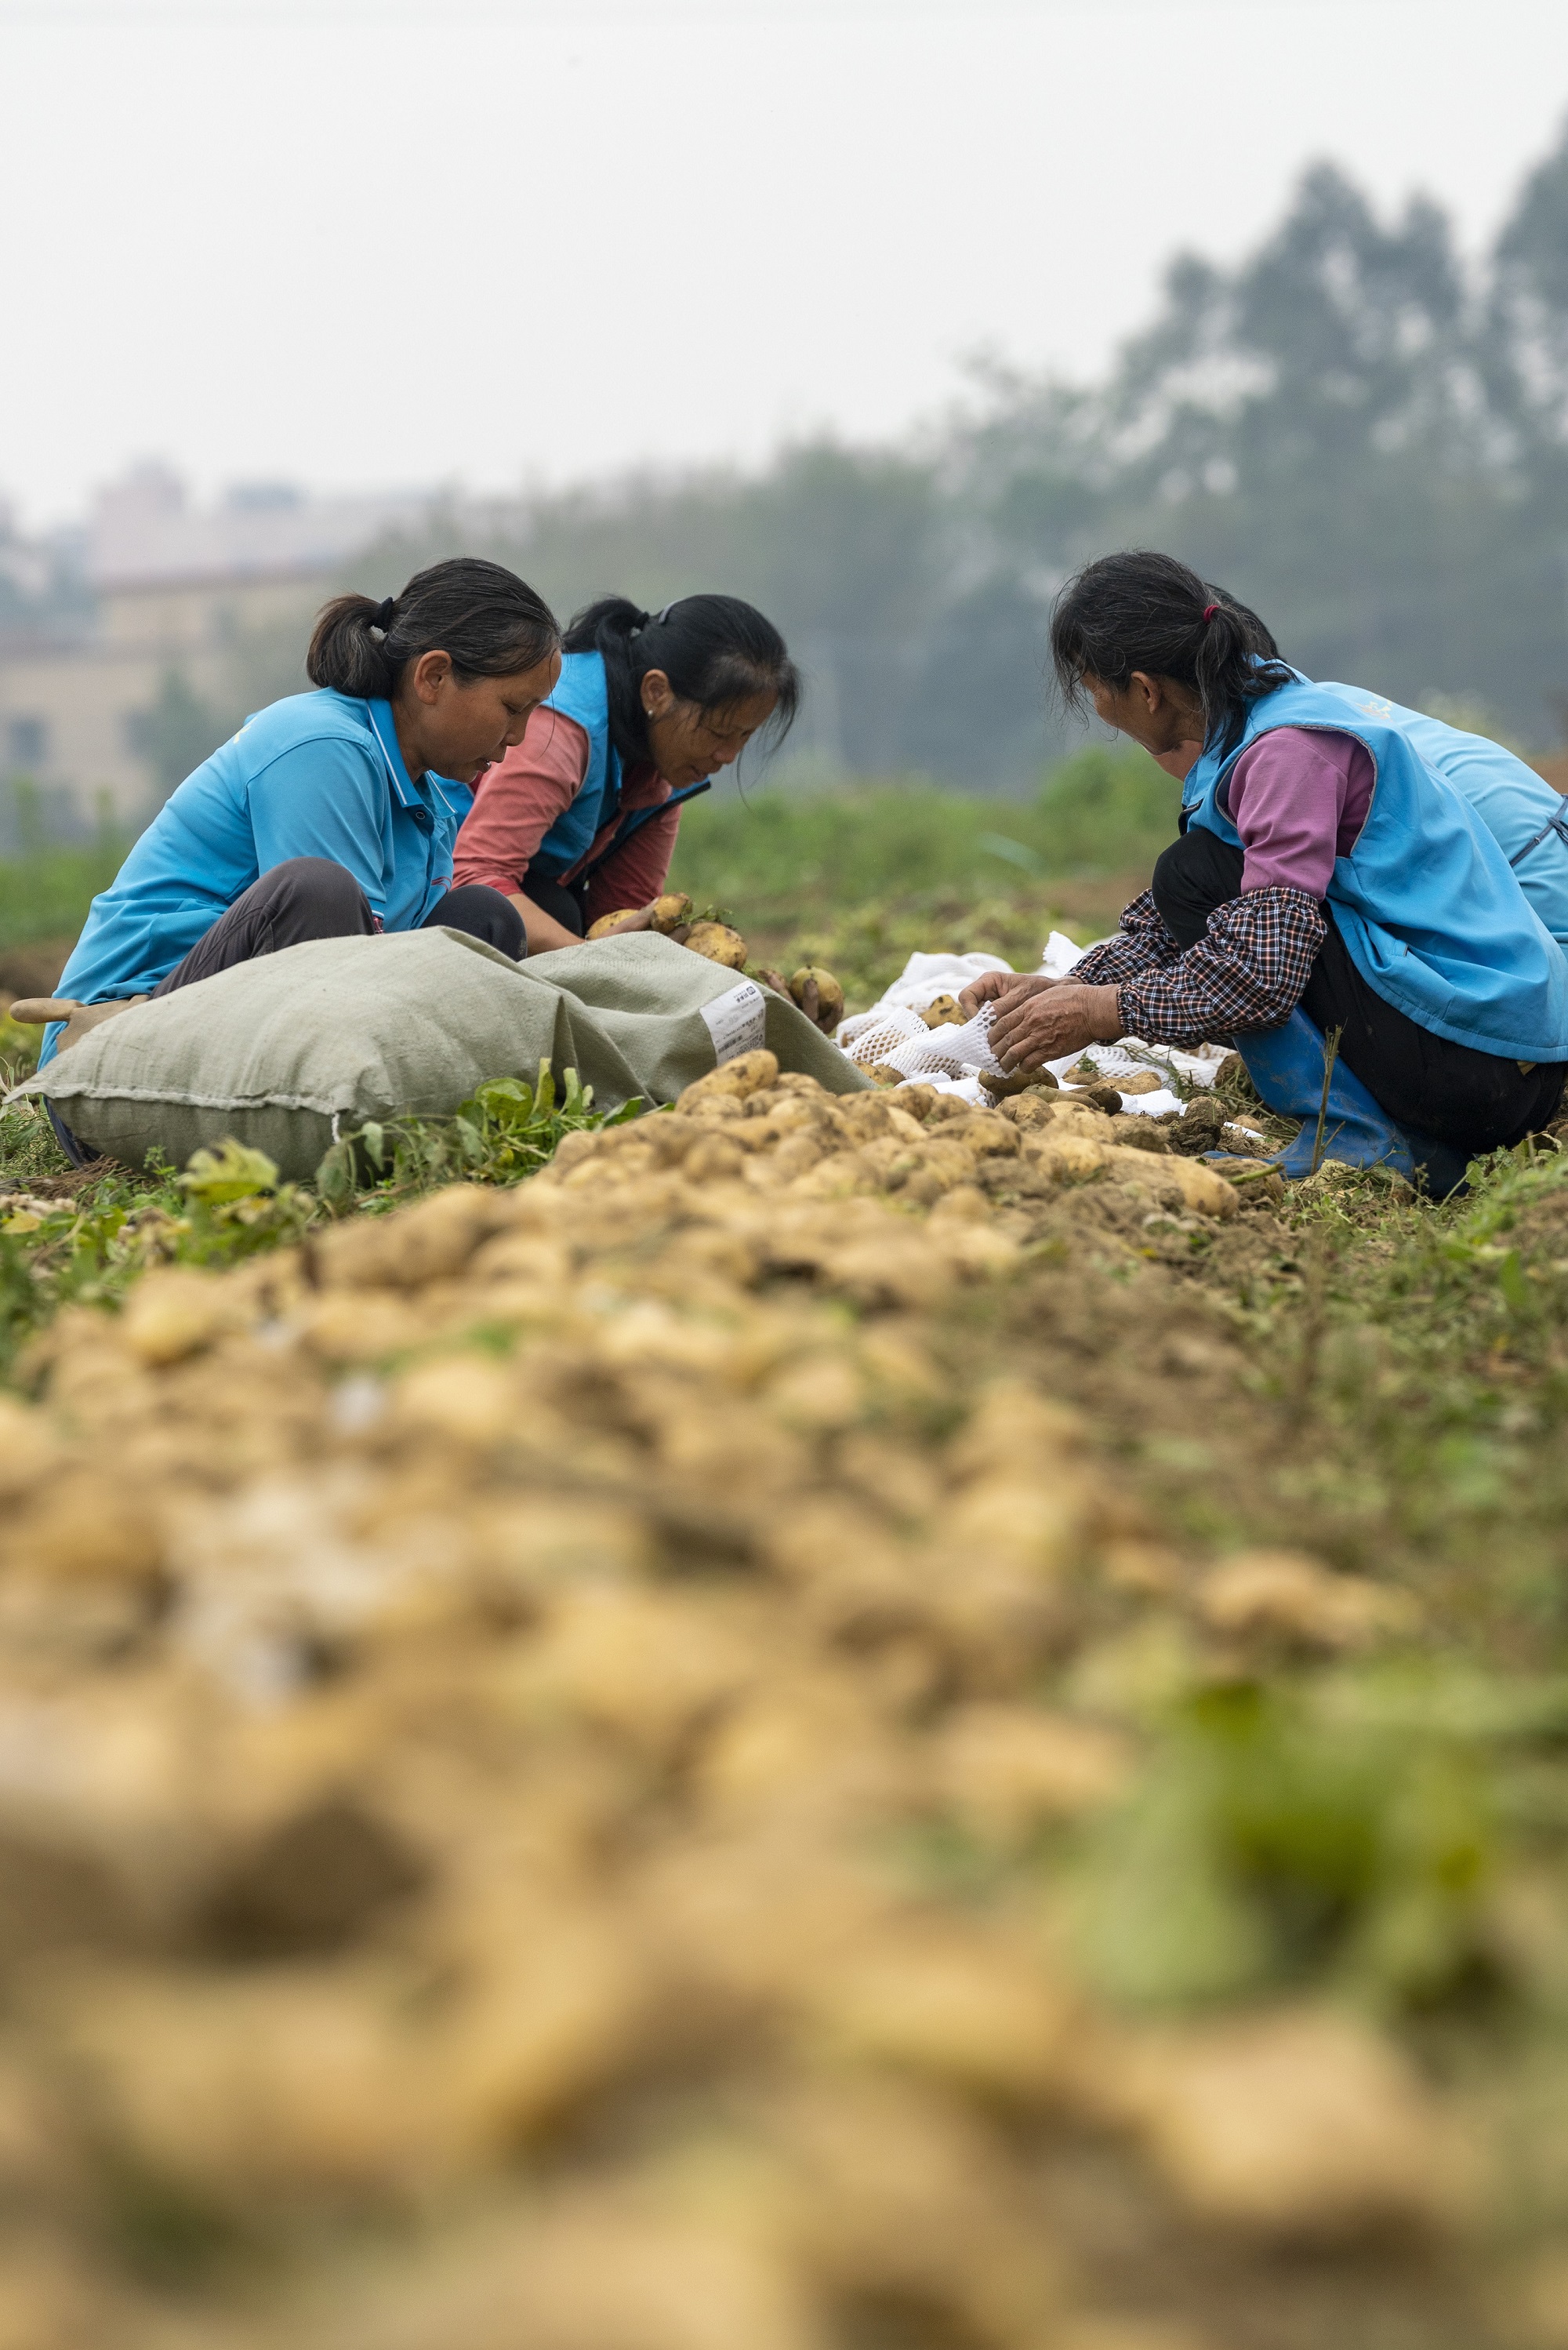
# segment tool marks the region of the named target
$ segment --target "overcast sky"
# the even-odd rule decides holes
[[[1092,373],[1150,309],[1162,264],[1179,244],[1233,256],[1273,222],[1305,162],[1333,156],[1388,207],[1422,187],[1444,201],[1479,250],[1568,110],[1568,16],[1561,0],[0,0],[0,216],[5,224],[0,380],[0,484],[33,524],[65,516],[133,458],[162,456],[208,492],[236,478],[358,488],[446,481],[484,490],[602,475],[635,463],[760,459],[782,440],[826,426],[855,439],[888,437],[943,409],[980,348],[1027,368]]]

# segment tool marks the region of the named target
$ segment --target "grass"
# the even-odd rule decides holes
[[[1083,940],[1112,928],[1122,905],[1147,883],[1149,868],[1174,831],[1178,790],[1143,753],[1089,747],[1054,770],[1032,801],[993,801],[947,793],[917,779],[804,794],[771,785],[744,799],[732,791],[698,802],[684,820],[670,881],[698,901],[730,908],[760,962],[775,962],[791,949],[838,973],[852,1010],[870,1003],[916,950],[985,951],[1026,968],[1034,964],[1053,927]]]
[[[568,1069],[559,1094],[547,1067],[534,1086],[508,1078],[484,1086],[452,1117],[373,1123],[343,1137],[324,1159],[312,1188],[285,1183],[265,1154],[232,1141],[195,1153],[183,1173],[152,1155],[140,1175],[118,1167],[72,1171],[40,1105],[29,1097],[0,1109],[0,1176],[11,1195],[0,1194],[0,1378],[12,1372],[29,1338],[70,1304],[117,1307],[134,1281],[153,1266],[174,1263],[213,1269],[304,1238],[311,1229],[348,1214],[389,1212],[452,1180],[514,1183],[545,1165],[566,1133],[624,1122],[642,1107],[635,1102],[607,1115],[594,1112],[591,1094]]]
[[[0,861],[0,951],[42,941],[74,937],[81,926],[93,896],[109,885],[122,863],[127,844],[108,836],[91,846],[39,847],[24,858]]]
[[[1293,1653],[1219,1673],[1167,1625],[1157,1641],[1096,1649],[1082,1702],[1141,1722],[1147,1759],[1126,1802],[1043,1846],[1030,1866],[1073,1877],[1075,1925],[1096,1982],[1131,2007],[1168,2012],[1319,1991],[1386,2017],[1439,2074],[1493,2080],[1498,2099],[1523,2100],[1534,2063],[1555,2064],[1568,1994],[1568,1156],[1545,1140],[1476,1167],[1467,1196],[1433,1205],[1385,1177],[1327,1170],[1268,1214],[1148,1245],[1147,1266],[1100,1253],[1092,1220],[1044,1246],[1016,1281],[969,1297],[950,1336],[957,1389],[1023,1371],[1077,1402],[1118,1488],[1179,1552],[1298,1551],[1407,1596],[1416,1626],[1388,1654],[1315,1663]],[[233,1145],[176,1170],[72,1175],[31,1102],[0,1112],[0,1176],[16,1189],[0,1223],[0,1377],[27,1378],[26,1343],[63,1305],[117,1302],[151,1264],[217,1265],[296,1240],[334,1217],[380,1212],[451,1179],[525,1180],[573,1128],[600,1122],[587,1097],[547,1080],[488,1086],[452,1119],[396,1121],[345,1138],[309,1187],[281,1185],[267,1163]],[[827,939],[864,991],[892,973],[911,946],[995,943],[1023,961],[1067,880],[1026,873],[981,845],[996,811],[887,788],[846,798],[713,811],[683,847],[682,881],[804,956]],[[1024,1898],[992,1854],[949,1844],[909,1855],[908,1866],[971,1885],[975,1899]],[[1083,811],[1050,795],[1008,817],[1022,846],[1044,839],[1048,816],[1086,858],[1096,836]],[[1554,2174],[1531,2192],[1568,2204]]]

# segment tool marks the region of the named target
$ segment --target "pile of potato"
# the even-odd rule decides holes
[[[1199,1644],[1282,1634],[1334,1651],[1395,1630],[1378,1592],[1297,1558],[1184,1562],[1091,1461],[1076,1412],[1008,1374],[957,1394],[940,1369],[941,1321],[966,1286],[1018,1275],[1033,1196],[1119,1185],[1153,1212],[1231,1216],[1238,1194],[1207,1166],[1122,1147],[1104,1117],[1026,1097],[979,1113],[920,1090],[834,1098],[756,1054],[705,1077],[670,1113],[566,1142],[548,1172],[511,1191],[462,1186],[225,1274],[153,1272],[118,1319],[78,1307],[53,1326],[27,1368],[40,1400],[0,1403],[0,2350],[1199,2350],[1293,2339],[1172,2317],[1173,2277],[1399,2238],[1430,2251],[1462,2224],[1472,2186],[1444,2113],[1389,2044],[1356,2022],[1307,2005],[1179,2027],[1118,2021],[1074,1971],[1058,1850],[1137,1770],[1137,1722],[1092,1700],[1094,1660],[1168,1621]],[[1097,2240],[1064,2180],[1105,2178],[1164,2256],[1141,2265]]]
[[[726,968],[743,972],[748,967],[751,951],[745,939],[729,923],[718,918],[696,916],[689,894],[680,892],[665,894],[643,909],[620,909],[598,918],[586,934],[590,942],[633,931],[652,931]],[[845,1015],[845,995],[835,974],[818,966],[801,966],[789,979],[763,965],[754,974],[761,982],[794,1001],[826,1033],[832,1035]]]
[[[782,1191],[803,1201],[878,1194],[957,1218],[988,1215],[988,1194],[1016,1198],[1099,1177],[1144,1195],[1148,1205],[1227,1221],[1238,1212],[1239,1195],[1232,1182],[1199,1160],[1167,1155],[1164,1136],[1146,1119],[1107,1116],[1078,1097],[1041,1089],[1007,1097],[983,1110],[926,1085],[833,1097],[805,1076],[779,1076],[772,1055],[742,1055],[690,1087],[673,1112],[565,1141],[547,1180],[596,1188],[637,1183],[674,1169],[702,1186],[743,1185],[745,1192]],[[1001,1233],[1025,1237],[1028,1225],[1014,1219]]]

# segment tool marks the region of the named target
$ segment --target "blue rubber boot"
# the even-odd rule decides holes
[[[1445,1198],[1465,1182],[1466,1158],[1449,1145],[1396,1123],[1353,1072],[1336,1057],[1329,1085],[1319,1164],[1331,1159],[1358,1169],[1383,1166],[1437,1198]],[[1313,1022],[1298,1008],[1282,1026],[1237,1037],[1234,1042],[1260,1097],[1272,1111],[1303,1120],[1300,1134],[1272,1161],[1287,1179],[1303,1179],[1312,1171],[1320,1111],[1324,1109],[1324,1038]]]

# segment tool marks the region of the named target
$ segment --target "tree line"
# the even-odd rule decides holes
[[[913,446],[858,450],[825,441],[786,450],[763,473],[643,478],[453,513],[356,566],[356,585],[389,590],[420,561],[461,546],[507,560],[566,612],[607,587],[655,602],[716,584],[758,602],[784,629],[811,679],[802,743],[831,767],[865,775],[916,773],[988,791],[1026,785],[1070,740],[1050,711],[1042,660],[1046,612],[1057,587],[1081,561],[1113,546],[1164,546],[1264,612],[1290,658],[1315,676],[1348,678],[1444,714],[1471,715],[1530,748],[1568,736],[1568,131],[1527,178],[1491,250],[1467,267],[1445,211],[1421,197],[1387,224],[1345,172],[1326,162],[1306,172],[1278,226],[1232,269],[1185,253],[1168,265],[1156,315],[1095,386],[997,376],[964,418]],[[168,712],[184,757],[202,727],[176,695]]]

